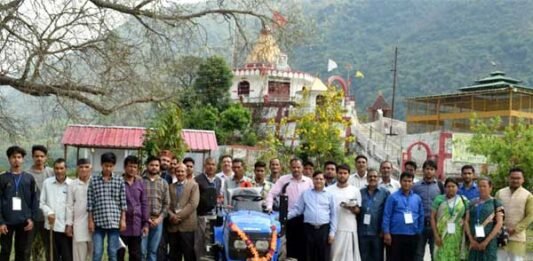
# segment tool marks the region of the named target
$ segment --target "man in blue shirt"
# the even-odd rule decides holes
[[[424,209],[421,198],[411,190],[414,177],[411,173],[403,172],[400,177],[401,189],[392,194],[387,200],[385,205],[382,226],[385,244],[391,246],[390,260],[401,261],[411,261],[415,259],[418,239],[424,228]]]
[[[479,190],[476,183],[474,182],[475,176],[475,170],[473,166],[469,165],[464,165],[461,169],[461,176],[463,180],[463,182],[459,189],[459,194],[464,196],[468,198],[468,200],[479,197]]]
[[[306,261],[321,261],[330,259],[330,249],[334,239],[337,225],[336,208],[334,195],[325,190],[325,180],[323,172],[315,172],[313,175],[313,189],[306,190],[298,200],[297,202],[289,212],[288,217],[290,219],[303,214],[304,218],[304,232],[306,247]]]
[[[389,191],[378,186],[378,179],[379,181],[377,170],[373,169],[369,169],[367,173],[367,186],[361,189],[362,202],[361,207],[361,212],[358,216],[358,229],[359,247],[361,258],[361,260],[383,260],[383,243],[381,235],[382,231],[381,226],[383,218],[383,214],[385,203],[389,195]]]
[[[423,261],[426,247],[426,243],[429,244],[430,253],[433,261],[434,243],[433,233],[430,222],[431,217],[431,209],[434,199],[439,195],[444,193],[443,184],[436,179],[435,175],[437,168],[436,162],[432,160],[426,160],[423,164],[422,168],[424,176],[422,180],[416,183],[413,187],[413,192],[419,195],[422,200],[424,209],[424,228],[420,241],[419,239],[415,261]]]

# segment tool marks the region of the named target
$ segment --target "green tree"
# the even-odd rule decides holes
[[[304,92],[303,97],[290,116],[284,118],[277,124],[271,122],[276,131],[272,133],[267,133],[264,140],[260,143],[265,149],[265,157],[276,157],[286,159],[296,155],[304,160],[314,160],[319,166],[328,160],[333,160],[337,162],[347,162],[346,156],[345,143],[351,141],[354,137],[342,137],[341,135],[345,128],[349,126],[350,122],[343,117],[344,110],[341,104],[344,97],[343,93],[330,86],[327,91],[323,93],[319,104],[312,111],[310,105],[305,102],[309,100],[309,92]],[[296,124],[294,132],[290,133],[288,125],[291,121]],[[291,139],[294,140],[291,144],[296,144],[289,146],[287,141]]]
[[[511,167],[520,167],[524,169],[525,181],[526,179],[525,187],[531,191],[533,188],[532,184],[533,174],[533,127],[521,121],[514,125],[503,126],[500,118],[495,118],[488,121],[484,121],[475,119],[472,120],[472,128],[474,135],[469,144],[469,150],[474,153],[486,156],[488,163],[497,165],[497,170],[493,173],[489,173],[495,184],[496,188],[506,187],[508,183],[507,180],[508,172]],[[504,130],[499,132],[496,130]]]
[[[227,144],[238,143],[248,139],[249,142],[253,143],[253,137],[248,135],[255,135],[249,133],[254,131],[250,129],[252,120],[250,111],[239,104],[233,104],[227,108],[227,109],[220,113],[220,122],[216,131],[217,137],[222,143]],[[253,145],[252,143],[247,145]]]
[[[204,61],[198,68],[197,77],[194,82],[194,87],[198,95],[198,100],[201,104],[205,105],[209,104],[221,111],[223,111],[229,105],[229,89],[232,84],[233,75],[231,69],[223,58],[216,56],[212,56]]]
[[[159,111],[150,126],[145,135],[144,144],[144,151],[149,155],[158,155],[161,150],[169,150],[178,157],[182,157],[186,150],[186,145],[181,136],[182,126],[183,128],[181,111],[175,104],[169,103],[165,103],[160,105]]]
[[[211,130],[216,130],[219,119],[219,113],[217,109],[210,105],[205,106],[196,106],[188,110],[184,115],[183,121],[186,128],[194,129]]]

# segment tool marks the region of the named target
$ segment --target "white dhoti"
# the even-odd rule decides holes
[[[89,241],[75,242],[73,239],[73,261],[91,261],[92,259],[93,250],[92,243],[93,242]]]
[[[355,231],[351,232],[343,231],[337,231],[335,236],[335,240],[332,246],[331,252],[332,256],[332,261],[360,261],[360,255],[358,243],[358,237]]]
[[[327,188],[328,191],[334,195],[337,207],[337,230],[335,234],[335,239],[331,249],[331,261],[361,261],[359,249],[357,231],[357,224],[356,215],[346,208],[339,206],[343,202],[347,203],[350,202],[358,202],[355,204],[361,204],[361,195],[359,189],[350,185],[346,187],[340,188],[336,185]]]

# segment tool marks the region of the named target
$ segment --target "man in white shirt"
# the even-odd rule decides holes
[[[225,180],[233,177],[234,173],[232,167],[232,163],[233,159],[232,156],[228,155],[224,155],[220,157],[220,159],[219,163],[221,168],[221,172],[217,173],[216,176],[217,177],[221,180],[222,184],[221,190],[220,191],[222,195],[224,195],[225,189]]]
[[[326,191],[330,192],[334,197],[336,201],[337,221],[337,229],[331,251],[332,252],[331,261],[357,261],[361,260],[360,255],[357,230],[357,221],[356,216],[360,211],[359,207],[362,201],[360,190],[352,186],[348,182],[350,171],[349,165],[343,164],[337,166],[337,183],[326,188]]]
[[[72,181],[66,177],[67,168],[64,159],[60,158],[54,162],[54,171],[55,177],[49,177],[44,181],[40,197],[40,208],[43,212],[45,219],[45,229],[49,231],[49,233],[53,233],[53,240],[49,247],[53,250],[52,252],[53,258],[49,255],[46,256],[47,260],[57,260],[68,261],[72,260],[72,239],[65,234],[66,222],[66,214],[67,194],[68,186]]]
[[[368,161],[367,157],[363,155],[359,155],[355,158],[356,168],[356,172],[350,176],[349,183],[351,185],[359,189],[364,188],[366,185],[366,177],[367,173]]]
[[[78,178],[71,182],[71,183],[68,187],[67,199],[66,228],[66,234],[72,238],[73,252],[73,261],[83,261],[92,260],[92,238],[89,232],[88,227],[87,196],[87,189],[91,174],[91,165],[89,159],[82,158],[77,161],[77,174]]]
[[[380,169],[381,179],[379,183],[379,187],[386,189],[392,194],[393,193],[400,189],[400,183],[392,177],[393,167],[392,163],[389,161],[382,161],[380,165]]]

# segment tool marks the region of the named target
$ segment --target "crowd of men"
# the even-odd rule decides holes
[[[244,160],[225,155],[218,159],[221,171],[217,174],[217,162],[212,158],[205,159],[202,174],[194,173],[195,162],[191,157],[180,160],[165,150],[158,156],[148,156],[143,173],[137,156],[127,156],[124,161],[124,173],[115,173],[117,158],[111,151],[100,156],[101,172],[93,175],[91,162],[87,159],[78,159],[75,180],[67,177],[68,168],[64,159],[55,159],[52,168],[47,167],[47,148],[36,144],[32,149],[33,165],[27,170],[23,170],[25,150],[17,146],[8,147],[7,153],[10,169],[0,176],[0,261],[10,261],[13,240],[15,261],[34,260],[52,260],[71,261],[102,260],[105,250],[109,260],[124,260],[127,251],[130,260],[200,260],[206,253],[208,223],[219,205],[229,205],[232,188],[247,187],[258,187],[264,199],[264,209],[268,212],[279,210],[279,195],[288,196],[288,219],[282,245],[281,257],[312,261],[389,260],[424,260],[427,244],[433,260],[524,260],[526,242],[525,231],[533,220],[533,195],[523,187],[524,173],[519,167],[509,170],[509,186],[497,192],[494,199],[491,195],[492,183],[486,177],[476,179],[474,167],[466,165],[461,168],[462,184],[451,178],[443,183],[436,178],[437,164],[431,160],[425,161],[422,167],[423,179],[417,182],[413,181],[418,165],[412,161],[405,162],[398,181],[394,176],[394,165],[388,161],[381,162],[379,170],[368,168],[368,159],[360,154],[355,159],[356,169],[353,173],[347,164],[328,161],[321,167],[295,158],[289,161],[290,174],[284,175],[280,159],[271,159],[268,163],[259,161],[253,165],[253,175],[248,174]],[[498,249],[495,241],[503,224],[508,229],[509,241],[506,247]],[[107,237],[107,251],[104,242]]]

